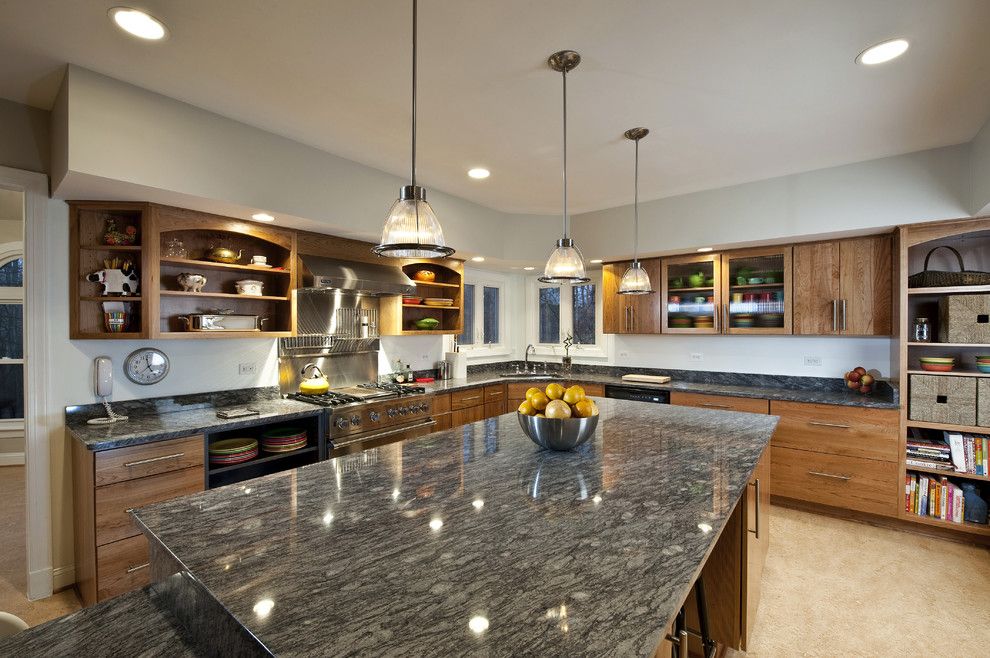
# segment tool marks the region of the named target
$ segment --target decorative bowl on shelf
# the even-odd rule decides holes
[[[760,285],[764,283],[764,278],[760,277],[750,277],[747,281],[749,285]]]
[[[976,366],[978,371],[982,373],[990,373],[990,362],[985,363],[977,362]]]
[[[415,327],[420,330],[434,330],[440,325],[440,321],[435,318],[422,318],[414,322]]]
[[[517,412],[517,416],[522,430],[531,440],[542,448],[560,451],[571,450],[581,445],[593,436],[598,423],[598,415],[580,418],[550,418],[531,416]]]
[[[689,286],[694,288],[701,287],[704,285],[706,278],[705,274],[699,271],[699,272],[689,275],[688,280]]]
[[[434,282],[436,278],[436,273],[431,270],[423,269],[417,271],[413,274],[413,278],[417,281],[424,282]]]
[[[684,282],[682,278],[675,278],[669,281],[669,287],[677,289],[684,287]]]
[[[402,299],[402,303],[404,304],[419,305],[422,301],[422,299],[418,297],[405,297],[405,295]]]
[[[235,282],[236,294],[248,296],[262,296],[263,292],[263,282],[259,280],[244,279]]]
[[[919,361],[922,370],[936,372],[949,372],[953,370],[955,363],[955,357],[920,357]]]

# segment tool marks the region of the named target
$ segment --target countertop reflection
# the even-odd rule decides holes
[[[142,509],[135,516],[243,624],[277,655],[414,655],[487,654],[651,655],[743,490],[776,425],[776,417],[600,399],[601,418],[595,437],[574,453],[541,452],[522,432],[513,414]]]

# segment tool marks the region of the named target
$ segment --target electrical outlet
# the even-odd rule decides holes
[[[628,352],[624,351],[622,351],[618,353],[620,357],[628,357]]]
[[[257,362],[248,362],[246,363],[240,363],[238,369],[239,375],[246,376],[257,375]]]
[[[804,356],[804,365],[807,367],[820,367],[823,365],[823,361],[821,357],[817,356]]]
[[[698,352],[694,352],[689,354],[692,361],[703,361],[703,353]]]

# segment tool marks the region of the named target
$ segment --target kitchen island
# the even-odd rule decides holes
[[[197,580],[232,616],[276,655],[448,655],[452,654],[653,655],[736,508],[776,426],[776,417],[600,399],[601,419],[594,438],[573,453],[542,452],[522,432],[513,414],[136,510],[133,515],[152,545],[152,569],[157,579],[184,570]]]

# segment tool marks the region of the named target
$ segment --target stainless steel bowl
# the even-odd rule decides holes
[[[571,418],[567,419],[549,418],[543,418],[522,414],[517,411],[518,420],[524,432],[533,442],[543,448],[560,451],[571,450],[586,442],[594,433],[598,423],[598,415],[585,418]]]

